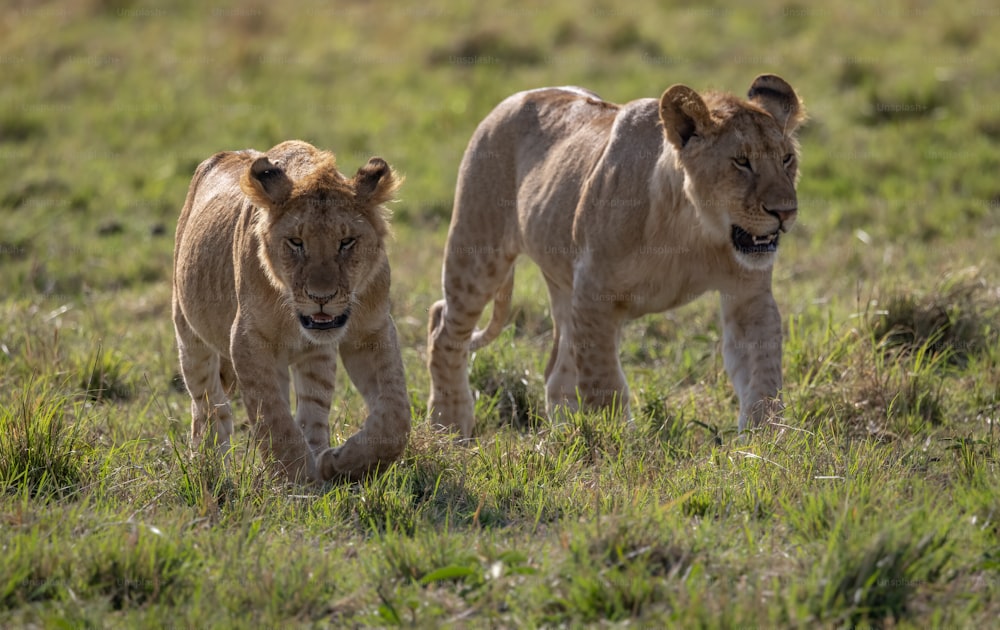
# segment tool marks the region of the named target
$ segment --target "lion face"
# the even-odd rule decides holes
[[[699,213],[704,231],[715,241],[728,243],[736,260],[747,269],[766,269],[772,265],[782,233],[793,225],[797,212],[798,145],[793,133],[800,121],[800,105],[797,97],[788,84],[773,75],[759,76],[750,89],[748,102],[723,95],[709,95],[704,99],[686,86],[672,86],[661,97],[661,117],[667,137],[677,151],[677,160],[685,175],[685,192]]]
[[[259,243],[258,256],[271,283],[281,294],[307,338],[317,343],[337,342],[342,337],[358,295],[380,268],[385,258],[384,240],[388,229],[380,204],[388,200],[397,185],[389,166],[380,158],[373,158],[350,180],[336,171],[333,160],[303,180],[293,182],[280,167],[261,156],[251,166],[240,182],[244,192],[259,209],[255,229]]]

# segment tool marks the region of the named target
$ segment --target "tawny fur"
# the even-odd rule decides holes
[[[444,298],[431,307],[428,335],[431,421],[470,437],[474,428],[473,399],[468,380],[468,353],[498,335],[508,314],[515,258],[524,253],[540,266],[548,287],[554,326],[553,347],[545,373],[547,410],[551,416],[564,409],[613,407],[628,415],[629,393],[619,359],[619,335],[625,320],[675,308],[710,290],[721,294],[724,362],[740,400],[738,429],[759,425],[781,412],[781,319],[770,288],[774,253],[738,245],[736,226],[750,238],[770,239],[795,221],[798,148],[794,133],[804,116],[798,97],[784,79],[764,74],[753,81],[746,101],[727,94],[699,94],[684,85],[672,86],[659,98],[614,105],[581,88],[547,88],[518,93],[505,100],[477,127],[461,163],[443,269]],[[488,302],[494,301],[494,318],[482,332],[474,328]]]
[[[220,153],[203,162],[195,172],[178,225],[174,256],[173,315],[183,377],[192,399],[192,443],[208,438],[226,453],[234,426],[228,399],[233,385],[240,389],[258,446],[277,473],[292,481],[306,482],[358,477],[398,459],[407,442],[411,420],[400,351],[389,309],[390,268],[384,245],[388,227],[383,203],[390,200],[399,183],[386,162],[374,157],[350,179],[337,171],[334,155],[299,141],[287,141],[264,153],[252,150]],[[365,399],[369,414],[361,430],[337,448],[331,448],[328,418],[333,394],[338,352],[350,378]],[[289,372],[297,399],[295,417],[290,412]]]

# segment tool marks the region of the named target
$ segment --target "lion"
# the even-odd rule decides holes
[[[724,93],[699,94],[685,85],[672,85],[658,99],[644,98],[619,106],[579,87],[543,88],[517,93],[500,103],[480,124],[471,139],[460,166],[442,273],[443,297],[429,312],[428,355],[431,389],[428,406],[431,422],[470,438],[474,426],[473,400],[468,381],[468,353],[492,341],[502,330],[510,312],[515,260],[523,252],[539,266],[547,285],[553,321],[553,346],[544,374],[548,417],[582,408],[609,409],[629,417],[629,392],[619,358],[620,331],[625,321],[675,308],[710,290],[721,295],[724,364],[739,398],[738,431],[760,426],[780,414],[782,333],[780,314],[772,294],[772,270],[780,238],[796,222],[799,149],[795,133],[805,114],[793,87],[776,75],[764,74],[752,81],[746,100]],[[490,300],[494,311],[484,331],[475,327]]]
[[[356,479],[398,459],[407,443],[411,418],[402,360],[389,305],[390,268],[384,243],[389,229],[384,203],[390,201],[400,182],[384,159],[373,157],[351,179],[338,172],[334,155],[301,141],[285,141],[264,153],[252,150],[219,153],[201,163],[194,174],[178,224],[175,241],[172,310],[183,380],[192,399],[192,445],[209,439],[227,454],[234,425],[229,400],[234,384],[241,392],[257,444],[275,472],[294,482],[321,482],[336,478]],[[369,414],[362,428],[338,448],[331,448],[328,418],[334,391],[337,353],[350,378],[364,398]],[[289,371],[294,385],[296,407],[294,420],[290,412]]]

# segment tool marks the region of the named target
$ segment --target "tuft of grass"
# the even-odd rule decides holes
[[[859,547],[832,539],[826,555],[819,565],[821,590],[813,602],[813,612],[816,617],[829,619],[854,626],[863,623],[882,624],[899,621],[912,613],[912,600],[917,590],[941,579],[955,544],[947,531],[936,531],[924,534],[904,528],[885,531],[877,535],[873,541]]]
[[[935,86],[909,89],[897,92],[886,92],[877,87],[869,87],[868,106],[860,121],[872,126],[890,124],[924,118],[932,118],[951,102],[946,87]]]
[[[434,582],[450,581],[459,582],[468,580],[479,566],[480,562],[476,554],[467,546],[467,541],[451,536],[445,531],[402,535],[389,535],[385,537],[383,547],[385,570],[379,572],[380,578],[390,580],[407,580],[425,585]]]
[[[986,284],[979,276],[978,270],[973,269],[963,271],[945,280],[934,290],[922,296],[911,293],[892,294],[880,301],[879,308],[872,316],[870,322],[872,333],[879,348],[884,352],[896,351],[911,355],[920,352],[945,356],[949,364],[965,365],[971,357],[986,351],[997,338],[997,317],[1000,313],[1000,302],[995,295],[990,295]]]
[[[385,556],[382,563],[372,566],[379,603],[372,622],[377,625],[422,625],[419,621],[439,616],[449,607],[458,605],[468,610],[480,610],[485,617],[494,617],[507,606],[508,587],[526,582],[539,572],[529,555],[517,549],[506,549],[489,541],[443,531],[419,533],[413,536],[401,537],[394,535],[385,537]]]
[[[179,499],[186,504],[197,509],[201,515],[213,519],[217,518],[220,508],[233,500],[236,490],[233,480],[228,476],[223,455],[217,451],[214,445],[203,442],[198,450],[186,457],[178,446],[179,441],[176,436],[171,436],[170,441],[180,472],[176,488]],[[256,449],[251,449],[250,453],[256,453]]]
[[[464,35],[448,46],[436,49],[430,53],[428,60],[432,65],[444,65],[472,67],[478,65],[534,65],[540,63],[544,57],[543,53],[538,47],[516,43],[507,36],[492,30],[485,30],[480,32]]]
[[[3,115],[0,119],[0,137],[3,137],[6,141],[16,143],[22,143],[41,138],[45,136],[47,129],[43,121],[35,117],[22,115],[18,113]]]
[[[384,474],[370,483],[352,489],[356,494],[356,500],[352,502],[352,516],[365,530],[373,532],[399,532],[410,535],[419,530],[419,509],[412,494],[404,487],[392,482],[401,481],[398,475]]]
[[[35,530],[13,539],[5,549],[5,568],[0,581],[0,610],[14,608],[25,603],[33,603],[61,599],[69,573],[70,563],[66,557],[61,558],[52,552],[52,546],[45,541],[41,532]]]
[[[689,453],[692,445],[692,431],[695,427],[709,431],[712,435],[716,444],[721,445],[722,441],[720,433],[716,427],[712,427],[693,419],[688,419],[687,409],[676,411],[670,407],[666,399],[661,396],[647,398],[641,407],[641,416],[647,418],[650,424],[650,431],[655,438],[659,440],[665,451],[671,454],[678,455]]]
[[[120,402],[132,399],[135,393],[135,386],[130,377],[133,366],[130,361],[114,353],[109,354],[99,345],[91,360],[81,367],[83,371],[80,387],[89,399],[96,402]]]
[[[945,417],[946,403],[945,382],[941,375],[941,365],[945,364],[946,355],[934,355],[927,345],[919,349],[912,359],[901,362],[891,357],[875,356],[870,369],[863,371],[870,379],[855,390],[860,396],[853,403],[859,418],[865,420],[865,429],[869,432],[891,437],[895,435],[893,428],[911,430],[922,430],[941,424]]]
[[[977,437],[969,436],[963,437],[945,438],[945,441],[950,445],[946,448],[952,452],[959,467],[958,469],[964,479],[974,487],[982,487],[988,484],[990,470],[998,464],[998,446],[995,436],[991,435],[987,437]]]
[[[544,416],[544,395],[537,377],[530,372],[519,358],[504,348],[510,344],[502,342],[514,332],[510,330],[493,343],[497,346],[477,351],[471,361],[469,373],[470,386],[479,396],[476,417],[488,417],[487,426],[502,426],[509,425],[522,430],[537,426],[539,417]]]
[[[837,82],[841,87],[849,89],[861,87],[868,87],[874,84],[878,79],[876,72],[871,64],[861,63],[852,59],[846,59],[841,64],[836,77]]]
[[[106,599],[113,610],[162,604],[173,605],[185,600],[193,593],[193,576],[201,564],[200,555],[191,545],[152,526],[127,523],[125,533],[115,532],[92,541],[81,568],[82,577],[90,593]]]
[[[9,400],[0,401],[0,482],[5,493],[23,494],[29,497],[46,497],[61,498],[77,493],[86,480],[86,471],[81,452],[84,448],[78,423],[72,422],[67,410],[71,403],[68,399],[54,392],[43,384],[28,383]]]
[[[619,53],[632,50],[648,57],[656,57],[662,55],[662,51],[658,42],[654,40],[646,38],[636,24],[631,21],[626,21],[615,26],[605,37],[604,47],[614,53]]]
[[[550,601],[545,611],[546,623],[559,625],[572,621],[591,623],[606,619],[613,622],[643,615],[647,609],[660,606],[670,599],[669,593],[681,582],[699,561],[698,552],[675,542],[671,530],[657,514],[641,513],[626,519],[618,516],[593,521],[575,531],[569,542],[569,553],[559,570],[559,579],[553,583]]]

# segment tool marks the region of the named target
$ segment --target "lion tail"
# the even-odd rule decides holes
[[[507,322],[510,315],[512,302],[512,294],[514,282],[514,266],[512,265],[502,284],[493,295],[493,309],[490,320],[485,329],[475,329],[470,341],[470,351],[474,351],[489,344],[501,333]]]

